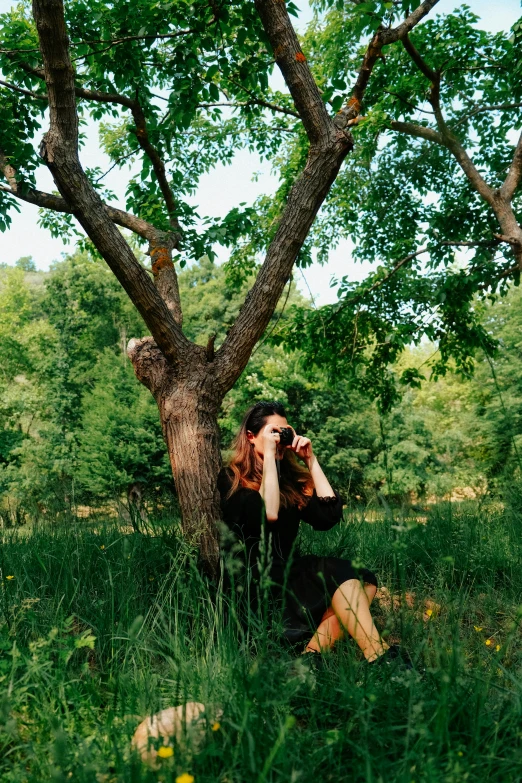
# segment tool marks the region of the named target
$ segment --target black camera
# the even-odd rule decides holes
[[[293,442],[295,435],[293,429],[290,427],[280,427],[280,445],[287,446],[291,446]]]

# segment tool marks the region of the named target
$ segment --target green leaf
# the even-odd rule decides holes
[[[341,95],[337,95],[333,98],[332,103],[332,109],[336,112],[338,112],[342,107],[344,100],[343,96]]]
[[[207,81],[210,81],[219,71],[219,65],[217,64],[213,64],[213,65],[209,67],[206,73],[205,77]]]

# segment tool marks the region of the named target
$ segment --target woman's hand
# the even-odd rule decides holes
[[[280,439],[279,428],[272,424],[268,424],[262,429],[261,434],[263,446],[263,452],[265,456],[275,456]]]
[[[280,435],[279,428],[273,425],[267,424],[260,432],[263,451],[263,475],[259,492],[264,500],[266,517],[268,522],[274,522],[278,519],[280,504],[280,497],[279,482],[277,468],[277,451],[280,440]]]
[[[291,448],[305,463],[309,466],[314,456],[311,440],[303,436],[296,435],[294,431],[295,436]]]
[[[291,448],[305,463],[312,477],[316,493],[320,498],[335,497],[335,494],[316,458],[314,454],[310,439],[303,436],[297,436],[294,431],[295,436]]]

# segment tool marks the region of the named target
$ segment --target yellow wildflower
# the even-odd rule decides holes
[[[219,722],[217,722],[217,721],[213,723],[212,727],[211,727],[214,732],[219,730],[221,726]]]
[[[495,648],[497,652],[500,651],[501,647],[500,643],[499,645],[498,643]]]
[[[427,609],[426,612],[425,612],[428,617],[431,617],[433,613],[433,610],[431,609]]]
[[[9,575],[5,577],[7,578],[5,579],[9,580],[13,580],[15,578],[14,575]]]
[[[183,774],[175,778],[175,783],[194,783],[195,778],[191,775],[187,773],[183,773]]]
[[[101,550],[105,550],[105,546],[103,545],[101,545],[100,548]]]
[[[477,632],[481,632],[483,629],[483,627],[478,626],[474,626],[474,630]]]
[[[491,639],[487,639],[485,642],[486,646],[491,646],[492,644],[492,643]]]
[[[168,758],[173,756],[174,755],[174,751],[172,747],[168,746],[161,746],[158,750],[158,756],[161,758]]]

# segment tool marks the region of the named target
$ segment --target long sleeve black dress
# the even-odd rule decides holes
[[[277,521],[271,522],[266,520],[263,501],[260,492],[242,487],[228,498],[232,480],[230,469],[222,469],[218,478],[223,520],[236,539],[244,543],[242,555],[244,565],[250,570],[254,584],[259,581],[260,571],[268,569],[272,587],[272,596],[284,598],[284,615],[285,637],[293,644],[310,638],[330,604],[334,593],[343,582],[355,578],[377,586],[377,579],[371,571],[355,568],[350,560],[333,557],[322,557],[313,555],[297,556],[293,551],[301,520],[308,523],[316,530],[328,531],[342,519],[342,500],[336,491],[335,497],[320,498],[315,491],[306,506],[300,510],[297,506],[281,507]]]

